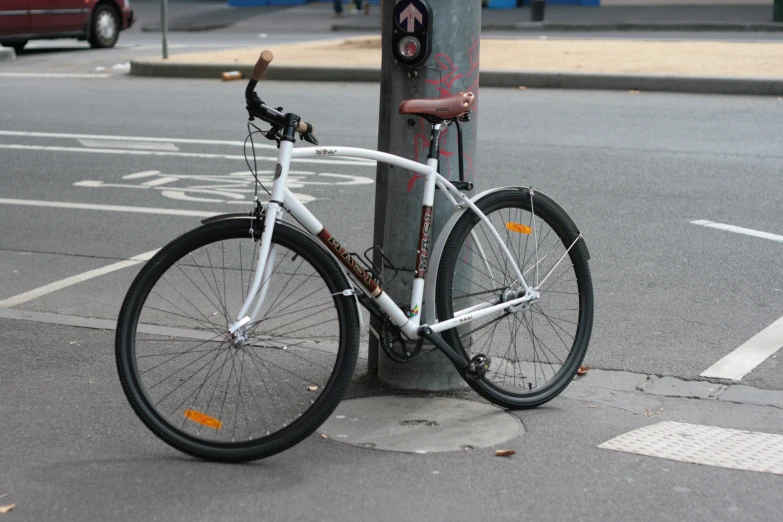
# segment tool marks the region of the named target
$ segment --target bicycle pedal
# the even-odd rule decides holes
[[[491,359],[489,356],[482,354],[478,354],[472,358],[468,365],[465,376],[467,379],[474,380],[482,379],[486,375],[491,363]]]

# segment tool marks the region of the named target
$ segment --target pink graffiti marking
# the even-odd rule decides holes
[[[469,70],[464,74],[459,73],[459,66],[455,66],[452,59],[444,52],[433,56],[439,70],[446,74],[438,80],[424,80],[428,84],[436,87],[441,98],[452,94],[453,87],[457,80],[464,79],[465,83],[475,75],[469,87],[459,91],[470,91],[477,95],[479,90],[479,47],[480,41],[474,37],[471,46],[468,50],[469,64]],[[418,162],[421,153],[426,153],[430,145],[430,141],[424,123],[424,119],[420,119],[421,130],[413,138],[414,160]],[[465,167],[465,174],[467,179],[474,179],[472,156],[464,153]],[[456,155],[457,151],[451,151],[441,147],[440,155],[446,163],[446,172],[450,172],[450,159]],[[417,180],[425,177],[413,172],[407,184],[407,191],[411,193]],[[473,148],[476,144],[476,132],[470,132],[470,138]],[[448,129],[441,134],[442,143],[447,143]],[[478,103],[471,110],[475,114],[478,109]]]

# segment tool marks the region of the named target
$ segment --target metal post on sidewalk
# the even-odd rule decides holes
[[[161,23],[162,45],[162,55],[163,59],[168,59],[167,33],[168,4],[168,0],[161,0]]]
[[[398,107],[403,100],[411,98],[438,98],[470,90],[478,95],[481,3],[461,0],[388,0],[382,3],[382,74],[381,81],[378,149],[421,162],[426,161],[429,147],[430,124],[421,118],[398,113]],[[374,245],[380,245],[385,255],[395,267],[403,268],[395,279],[384,285],[384,291],[407,312],[409,307],[422,211],[423,178],[411,172],[378,163],[376,175]],[[378,321],[372,320],[370,338],[369,373],[376,373],[380,381],[397,388],[412,390],[448,390],[464,386],[464,382],[447,358],[438,351],[426,352],[404,365],[386,357],[374,333],[381,331]],[[393,46],[410,46],[411,42],[405,35],[412,31],[429,41],[429,52],[420,64],[407,67],[394,58]],[[451,179],[458,179],[457,133],[452,125],[441,136],[440,173]],[[472,112],[470,123],[463,124],[465,178],[471,180],[476,141],[477,113]],[[437,236],[451,213],[452,207],[440,191],[436,191],[432,239]],[[374,261],[377,267],[384,264],[377,250]],[[431,15],[431,27],[427,32],[427,21]],[[422,353],[433,348],[425,344]],[[396,12],[400,20],[393,20]]]
[[[545,17],[545,0],[531,0],[531,15],[530,22],[543,22]]]

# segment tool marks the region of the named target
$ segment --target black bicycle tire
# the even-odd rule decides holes
[[[572,348],[560,376],[556,380],[532,393],[511,394],[499,388],[485,378],[478,380],[467,380],[468,384],[480,395],[496,405],[510,409],[523,409],[534,408],[551,400],[561,393],[573,379],[586,354],[591,334],[594,307],[592,282],[585,248],[571,248],[569,255],[574,265],[580,292],[579,328]],[[454,226],[446,240],[439,265],[436,286],[436,306],[440,322],[453,317],[451,292],[454,272],[460,248],[478,218],[472,211],[467,210]],[[533,203],[535,215],[544,219],[565,245],[571,244],[577,237],[577,231],[555,206],[534,194]],[[496,208],[502,208],[505,203],[517,204],[530,210],[530,196],[527,189],[507,189],[489,194],[475,203],[486,215]],[[463,346],[455,329],[443,331],[443,339],[468,359],[468,353]]]
[[[156,436],[171,446],[190,455],[207,460],[225,462],[240,462],[265,458],[290,448],[310,435],[328,418],[342,398],[353,374],[358,355],[359,332],[358,311],[355,300],[350,297],[336,297],[336,305],[341,331],[340,345],[333,372],[325,389],[312,406],[303,415],[283,429],[268,436],[245,443],[211,443],[192,437],[173,426],[159,415],[141,391],[139,378],[134,369],[134,351],[130,345],[141,310],[149,293],[165,271],[189,252],[217,240],[247,237],[250,223],[248,219],[230,219],[207,224],[182,235],[161,249],[142,269],[128,290],[119,315],[115,343],[115,354],[119,377],[125,394],[135,413]],[[301,255],[315,268],[334,294],[351,287],[335,261],[310,236],[290,225],[279,222],[275,226],[273,241]],[[260,236],[261,226],[256,226],[256,237]]]

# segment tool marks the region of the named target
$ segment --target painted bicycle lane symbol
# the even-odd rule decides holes
[[[174,200],[207,203],[246,204],[253,199],[255,181],[252,174],[246,171],[230,173],[225,175],[166,174],[156,170],[151,170],[129,174],[122,177],[123,183],[113,183],[100,180],[86,180],[75,182],[74,186],[85,188],[115,188],[158,191],[161,196]],[[287,185],[301,202],[305,204],[320,199],[317,195],[302,192],[302,191],[323,193],[330,187],[342,187],[371,184],[375,181],[369,177],[332,173],[290,170]],[[274,170],[259,170],[258,175],[258,182],[271,190],[274,179]],[[259,186],[259,199],[263,200],[267,193]]]

